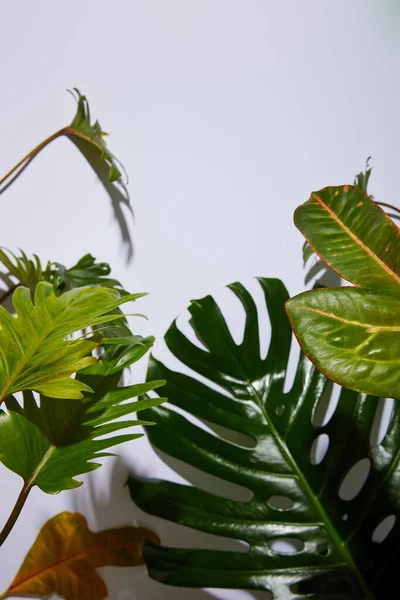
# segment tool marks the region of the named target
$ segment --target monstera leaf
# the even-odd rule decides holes
[[[101,336],[96,336],[89,339],[65,340],[66,337],[80,330],[121,318],[120,314],[108,314],[126,302],[138,298],[143,294],[120,296],[116,290],[99,287],[85,287],[73,289],[59,297],[55,295],[52,285],[46,282],[39,282],[36,286],[33,303],[29,288],[19,287],[12,296],[16,317],[0,306],[0,403],[8,396],[16,392],[29,389],[58,398],[82,398],[82,391],[91,391],[87,385],[75,379],[71,379],[71,374],[95,362],[95,358],[89,354],[101,341]]]
[[[295,223],[321,258],[341,276],[362,289],[333,289],[323,292],[316,290],[308,292],[290,300],[286,307],[295,333],[304,351],[323,373],[342,385],[367,393],[400,399],[400,389],[398,383],[398,366],[400,359],[400,329],[398,319],[400,304],[400,230],[381,208],[357,187],[344,186],[326,188],[312,194],[308,201],[295,210]]]
[[[147,529],[138,527],[124,527],[97,532],[89,531],[85,517],[77,513],[63,512],[50,519],[42,528],[13,582],[5,593],[0,595],[0,599],[18,596],[48,596],[54,592],[66,600],[102,600],[108,596],[107,589],[101,577],[95,569],[105,566],[135,566],[143,564],[142,549],[144,539],[158,540],[157,536]]]
[[[194,333],[203,346],[191,343],[174,322],[164,338],[173,355],[192,371],[194,376],[172,371],[153,357],[148,377],[164,377],[168,382],[163,391],[174,408],[158,407],[145,412],[144,416],[158,424],[148,432],[151,442],[158,449],[213,476],[246,488],[253,494],[250,500],[234,500],[183,484],[130,477],[129,484],[132,498],[143,511],[201,531],[247,543],[247,551],[174,548],[145,544],[144,557],[152,578],[171,585],[195,587],[250,588],[270,591],[275,599],[365,599],[397,597],[398,586],[397,577],[399,520],[383,542],[382,527],[395,521],[400,509],[398,480],[400,435],[400,410],[396,409],[388,433],[380,445],[370,447],[370,434],[377,417],[378,404],[374,398],[342,388],[337,408],[330,420],[323,418],[327,381],[301,353],[291,390],[284,392],[292,334],[284,309],[287,293],[279,280],[258,279],[264,293],[272,330],[267,357],[260,358],[260,339],[257,308],[249,292],[238,283],[229,286],[245,308],[246,318],[243,342],[236,344],[215,301],[210,296],[193,302],[189,308]],[[365,480],[350,494],[347,485],[361,464]],[[187,419],[182,410],[207,423],[208,431]],[[233,441],[232,431],[250,436],[251,442]]]

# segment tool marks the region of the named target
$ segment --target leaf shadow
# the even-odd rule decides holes
[[[111,183],[109,181],[109,167],[105,161],[99,158],[100,154],[99,150],[91,144],[82,139],[75,136],[68,136],[68,138],[80,151],[95,172],[110,198],[115,219],[119,228],[122,239],[122,243],[125,250],[126,265],[132,262],[134,254],[134,246],[127,215],[124,213],[128,212],[133,222],[134,218],[134,213],[130,203],[130,197],[126,186],[122,181]]]
[[[307,271],[305,275],[304,282],[307,286],[313,279],[316,279],[319,286],[330,287],[340,287],[341,281],[341,277],[326,264],[323,260],[319,258],[313,262],[310,267]]]
[[[196,545],[198,536],[195,531],[172,524],[143,512],[132,501],[126,484],[128,477],[132,472],[132,466],[127,463],[124,458],[117,456],[112,461],[112,465],[107,478],[106,493],[101,492],[95,482],[95,477],[89,475],[85,480],[85,494],[73,494],[72,499],[72,509],[83,514],[87,517],[91,529],[98,530],[127,525],[140,526],[146,527],[154,531],[164,540],[165,534],[168,529],[174,529],[173,534],[168,537],[181,545],[189,547]],[[190,600],[211,600],[215,597],[206,590],[179,588],[164,585],[151,579],[148,575],[146,566],[128,568],[106,567],[98,570],[105,582],[109,591],[109,598],[116,600],[185,600],[190,596]],[[177,526],[182,531],[182,535],[175,536]],[[102,466],[103,474],[106,467]]]

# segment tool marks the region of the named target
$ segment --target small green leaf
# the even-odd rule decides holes
[[[378,205],[362,192],[359,187],[349,186],[329,187],[313,193],[308,201],[296,209],[294,219],[297,226],[306,238],[310,245],[324,261],[342,277],[361,287],[374,287],[381,291],[398,293],[400,289],[400,254],[398,250],[400,239],[400,230]]]
[[[128,295],[121,297],[116,290],[99,287],[85,287],[73,289],[59,297],[55,295],[53,285],[43,281],[36,285],[33,304],[30,289],[20,286],[14,293],[12,298],[16,317],[0,306],[0,402],[10,394],[27,389],[60,398],[81,398],[83,390],[88,390],[86,384],[70,377],[73,373],[95,362],[95,358],[91,356],[91,352],[101,341],[101,337],[97,335],[88,340],[81,339],[73,340],[65,338],[76,332],[89,327],[95,327],[121,316],[108,314],[126,302],[135,299],[141,295]]]
[[[358,391],[380,396],[400,399],[399,367],[400,363],[400,300],[394,296],[375,293],[371,291],[354,288],[339,288],[337,289],[321,289],[301,294],[289,300],[286,304],[286,309],[301,347],[321,372],[341,385]]]

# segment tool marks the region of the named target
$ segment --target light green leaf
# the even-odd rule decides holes
[[[363,392],[379,396],[400,399],[400,382],[399,378],[400,356],[400,298],[355,288],[341,288],[337,289],[321,289],[298,295],[287,302],[286,309],[301,347],[321,372],[341,385]]]
[[[225,538],[237,542],[231,550],[209,550],[202,541],[203,549],[145,545],[144,556],[151,577],[166,584],[180,586],[255,589],[270,591],[275,600],[319,599],[364,600],[397,598],[398,592],[397,562],[400,521],[399,480],[400,404],[396,404],[388,433],[380,445],[370,445],[371,430],[381,412],[376,398],[341,388],[338,406],[330,420],[324,417],[330,384],[301,353],[292,385],[284,392],[289,363],[291,332],[284,308],[288,293],[278,280],[260,279],[272,329],[266,358],[260,357],[259,319],[265,322],[264,308],[256,305],[247,290],[238,283],[229,286],[243,305],[246,316],[243,341],[236,344],[215,301],[210,296],[194,301],[189,308],[194,335],[202,344],[191,342],[173,322],[165,337],[166,344],[175,357],[190,370],[190,375],[173,371],[155,358],[151,360],[148,377],[166,378],[165,394],[171,407],[158,407],[143,413],[143,417],[156,422],[156,427],[148,429],[148,438],[158,450],[177,459],[168,463],[186,479],[198,481],[203,488],[131,476],[129,483],[132,498],[142,510],[175,523]],[[347,475],[354,480],[353,469],[362,459],[368,468],[365,486],[351,498],[342,492],[342,485]],[[376,543],[376,529],[391,515],[396,519],[394,528],[382,543]],[[239,498],[230,484],[241,485]],[[325,453],[315,451],[325,441]],[[199,426],[192,416],[203,421]],[[278,543],[287,545],[281,550]]]
[[[89,327],[94,327],[121,316],[108,314],[127,301],[136,299],[140,295],[128,295],[121,297],[116,290],[99,287],[84,287],[74,289],[56,298],[52,284],[40,281],[36,287],[33,302],[29,288],[19,287],[12,296],[16,317],[12,316],[8,311],[0,306],[0,402],[7,396],[16,392],[29,389],[58,398],[81,398],[83,390],[88,390],[86,384],[70,377],[73,373],[95,362],[90,352],[101,342],[101,336],[93,336],[90,340],[81,339],[73,340],[65,338],[76,332]]]
[[[128,428],[151,422],[130,419],[121,419],[150,406],[157,406],[165,400],[160,398],[126,402],[163,385],[164,381],[158,381],[119,387],[122,370],[140,358],[144,352],[133,353],[134,343],[131,348],[120,349],[119,362],[102,359],[78,375],[79,382],[95,391],[81,400],[59,399],[40,396],[40,409],[30,391],[24,392],[23,408],[12,396],[6,400],[7,414],[3,412],[0,418],[0,459],[4,465],[22,477],[24,481],[24,490],[26,494],[32,486],[36,485],[44,492],[53,493],[77,487],[82,483],[74,478],[100,467],[98,460],[111,454],[105,450],[118,444],[140,437],[141,433],[123,432]],[[152,346],[153,338],[137,340],[139,345],[147,350]]]
[[[313,193],[308,201],[295,210],[295,223],[316,253],[334,270],[344,278],[361,287],[374,287],[378,290],[399,293],[400,289],[400,254],[398,250],[400,239],[400,230],[378,205],[362,192],[358,186],[340,186],[338,187],[328,187]]]

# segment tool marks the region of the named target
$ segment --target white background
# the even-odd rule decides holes
[[[292,212],[314,190],[329,184],[349,184],[371,154],[374,167],[371,190],[380,200],[398,204],[400,120],[399,45],[400,17],[397,1],[299,0],[284,1],[252,0],[71,0],[1,1],[0,6],[1,91],[0,98],[0,172],[5,172],[42,139],[72,120],[76,105],[64,89],[76,86],[88,96],[93,114],[111,134],[109,147],[122,160],[130,176],[129,188],[136,221],[132,226],[135,258],[128,265],[107,195],[78,150],[65,138],[45,150],[1,199],[1,245],[71,265],[87,251],[113,264],[113,272],[129,290],[151,292],[137,307],[151,318],[147,325],[138,324],[138,331],[160,337],[174,317],[183,311],[190,300],[215,291],[230,282],[256,275],[281,277],[293,295],[303,289],[301,237],[292,224]],[[87,516],[90,526],[97,529],[137,521],[155,528],[165,543],[225,547],[222,542],[150,518],[133,506],[123,485],[130,468],[144,475],[179,479],[151,450],[145,438],[119,449],[124,460],[109,459],[79,490],[51,497],[34,490],[9,539],[0,551],[0,589],[9,584],[44,521],[63,509],[79,510]],[[171,598],[208,600],[207,592],[164,587],[148,578],[144,569],[101,569],[113,600]],[[0,467],[0,521],[5,521],[22,484],[18,477]],[[267,594],[210,590],[210,595],[222,598],[266,598]]]

